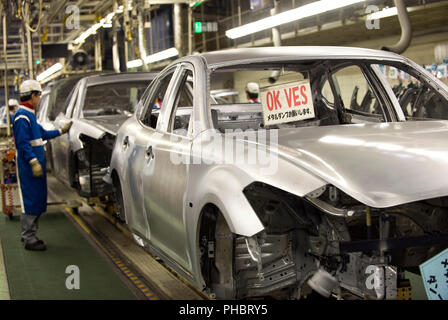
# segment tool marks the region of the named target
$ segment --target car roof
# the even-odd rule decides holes
[[[153,80],[158,73],[152,72],[124,72],[122,73],[113,73],[94,75],[89,76],[85,77],[86,81],[87,81],[87,85],[92,85],[104,83],[109,83],[129,81],[136,81]]]
[[[281,61],[332,59],[382,59],[398,61],[406,60],[404,57],[390,52],[379,50],[351,47],[323,46],[285,46],[283,47],[268,47],[231,49],[204,53],[200,54],[205,60],[209,68],[228,66],[238,63],[244,64],[249,63]]]

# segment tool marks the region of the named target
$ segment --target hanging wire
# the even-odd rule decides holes
[[[18,8],[19,14],[22,18],[22,19],[25,23],[26,28],[31,32],[35,32],[39,29],[41,20],[43,5],[43,0],[39,0],[39,8],[38,21],[36,27],[33,29],[30,25],[30,11],[29,13],[30,0],[24,0]]]

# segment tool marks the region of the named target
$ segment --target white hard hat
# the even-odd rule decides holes
[[[19,104],[19,102],[15,99],[9,99],[8,101],[8,105],[11,106],[18,106]]]
[[[258,94],[259,92],[259,87],[257,83],[253,82],[249,82],[248,84],[247,82],[246,90],[250,93],[254,94]]]
[[[42,92],[42,90],[41,86],[39,82],[35,80],[26,80],[21,84],[20,91],[21,96],[25,96],[31,94],[32,91],[37,91]]]

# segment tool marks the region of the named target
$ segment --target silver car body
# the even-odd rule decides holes
[[[71,186],[77,188],[79,193],[84,196],[101,196],[111,192],[101,180],[102,170],[107,166],[114,140],[117,132],[122,123],[129,117],[131,113],[124,114],[84,116],[84,107],[87,91],[91,88],[102,85],[116,85],[130,83],[142,83],[143,88],[147,86],[155,76],[155,73],[123,73],[119,74],[108,74],[87,76],[79,80],[74,87],[71,94],[67,99],[64,111],[59,114],[54,121],[54,126],[61,127],[72,120],[72,126],[68,134],[56,138],[52,143],[52,157],[55,174],[65,181],[69,182]],[[88,148],[92,149],[96,148],[97,153],[105,157],[97,160],[93,158],[85,159],[91,155],[86,153]],[[84,173],[79,172],[80,165],[85,165]]]
[[[167,90],[156,128],[150,128],[143,124],[140,117],[144,109],[144,100],[140,102],[136,112],[119,130],[112,156],[108,178],[121,190],[125,219],[137,242],[148,247],[198,287],[219,298],[236,298],[269,294],[285,287],[295,287],[293,297],[300,298],[304,283],[312,277],[310,287],[325,295],[326,289],[314,283],[325,283],[326,274],[307,252],[295,253],[303,258],[300,263],[272,253],[269,247],[279,251],[288,249],[287,236],[266,234],[266,225],[247,196],[247,190],[267,187],[307,201],[328,213],[328,220],[355,215],[355,211],[325,206],[319,199],[322,194],[335,188],[356,201],[364,208],[388,208],[448,195],[448,121],[407,121],[390,87],[375,68],[379,86],[382,86],[389,106],[393,110],[390,121],[379,123],[366,123],[331,126],[294,128],[278,130],[278,143],[273,146],[268,143],[264,146],[279,157],[276,174],[266,175],[263,167],[246,164],[220,163],[224,155],[217,153],[208,154],[208,162],[199,164],[173,164],[173,154],[194,157],[197,147],[206,148],[212,135],[216,135],[210,105],[210,73],[222,68],[264,64],[323,60],[354,61],[370,61],[400,64],[414,70],[448,101],[448,88],[416,64],[401,56],[383,51],[354,48],[330,47],[285,47],[226,50],[181,58],[162,71],[148,90],[172,69],[176,70]],[[171,108],[182,72],[185,68],[193,70],[194,79],[194,104],[188,133],[183,136],[169,131]],[[213,285],[205,279],[201,248],[201,223],[210,204],[219,211],[225,223],[218,218],[216,224],[216,239],[212,241],[214,266],[220,270],[220,279]],[[361,282],[354,274],[361,271],[355,269],[369,264],[382,265],[386,274],[395,272],[383,263],[351,253],[351,276],[339,275],[338,280],[331,279],[361,296],[390,297],[389,293],[363,290]],[[246,155],[261,146],[240,133],[222,134],[223,139],[233,140]],[[245,285],[237,290],[239,282],[232,277],[236,270],[241,270]],[[244,108],[239,105],[234,105],[221,112],[232,112],[231,108]],[[260,234],[265,234],[264,245],[260,244]],[[262,258],[257,259],[256,254],[260,249]],[[343,236],[338,241],[351,240]],[[226,242],[230,238],[234,243]]]

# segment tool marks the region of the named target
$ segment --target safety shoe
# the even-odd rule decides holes
[[[42,251],[46,250],[46,247],[44,243],[42,242],[37,241],[30,244],[28,243],[25,244],[25,249],[29,250],[38,251]]]
[[[37,242],[44,244],[44,241],[40,239],[39,240],[36,236],[37,240]],[[21,238],[21,242],[24,242],[24,238],[22,236]]]

